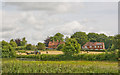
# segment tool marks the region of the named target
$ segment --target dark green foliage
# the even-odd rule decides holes
[[[90,42],[97,42],[97,39],[99,34],[95,33],[88,33],[88,35],[87,35]]]
[[[16,42],[12,41],[9,43],[12,47],[17,47],[17,46]]]
[[[62,50],[62,49],[64,46],[64,44],[60,44],[58,45],[56,50]]]
[[[25,46],[27,43],[27,41],[25,37],[23,37],[21,41],[21,39],[15,39],[15,41],[18,47],[19,46]]]
[[[60,33],[56,33],[53,37],[51,35],[50,40],[50,41],[54,41],[52,40],[57,41],[58,39],[59,42],[65,40],[63,39],[64,35]]]
[[[115,38],[113,45],[114,44],[115,49],[119,49],[120,51],[120,34],[116,34],[118,35],[115,35],[114,39]]]
[[[15,41],[17,45],[17,46],[21,46],[21,42],[20,44],[21,40],[22,39],[15,39]]]
[[[17,56],[16,55],[14,48],[7,42],[3,40],[1,43],[2,53],[2,58],[9,58]]]
[[[27,44],[26,47],[27,50],[32,50],[33,49],[31,44]]]
[[[50,37],[47,37],[44,41],[45,46],[48,47],[49,41],[50,41]]]
[[[60,33],[56,33],[54,36],[54,40],[57,41],[58,40],[59,41],[63,41],[63,39],[64,35]]]
[[[45,48],[45,44],[40,42],[39,42],[36,47],[37,47],[38,50],[44,50]]]
[[[88,38],[87,34],[84,32],[78,32],[74,33],[71,37],[71,38],[75,38],[80,45],[82,46],[87,42],[89,41]]]
[[[27,42],[25,36],[24,38],[23,36],[22,41],[20,41],[20,45],[23,46],[25,46]]]
[[[63,51],[65,55],[71,55],[78,54],[79,53],[81,48],[80,44],[76,41],[76,39],[69,38],[65,43],[65,44],[62,50]]]

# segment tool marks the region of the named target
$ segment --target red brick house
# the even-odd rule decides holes
[[[52,40],[54,41],[50,41],[48,44],[48,48],[51,49],[53,49],[58,48],[56,47],[60,44],[64,44],[66,42],[60,41],[60,43],[57,39],[57,41]]]
[[[86,44],[82,46],[82,50],[83,49],[96,50],[104,50],[105,49],[104,42],[87,42]]]

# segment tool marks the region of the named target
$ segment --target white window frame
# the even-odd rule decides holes
[[[102,46],[99,47],[102,48]]]
[[[99,49],[99,46],[98,47]]]
[[[96,46],[93,47],[96,48]]]
[[[92,46],[89,47],[92,48]]]
[[[84,47],[87,48],[87,46]]]

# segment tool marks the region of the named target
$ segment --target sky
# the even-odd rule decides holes
[[[28,43],[36,44],[39,42],[44,42],[44,41],[47,37],[48,36],[52,36],[58,32],[59,32],[65,35],[65,37],[73,34],[76,32],[80,31],[88,33],[90,32],[99,33],[103,33],[109,36],[112,36],[117,34],[118,32],[118,3],[116,2],[6,2],[2,4],[2,10],[0,10],[0,16],[2,16],[2,31],[0,31],[0,35],[2,36],[0,40],[4,40],[8,41],[13,38],[13,39],[26,37]]]

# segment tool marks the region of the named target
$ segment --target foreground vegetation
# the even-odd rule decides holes
[[[14,59],[3,59],[2,66],[2,73],[118,73],[118,69],[117,65],[118,66],[117,62],[97,61],[22,61]]]

